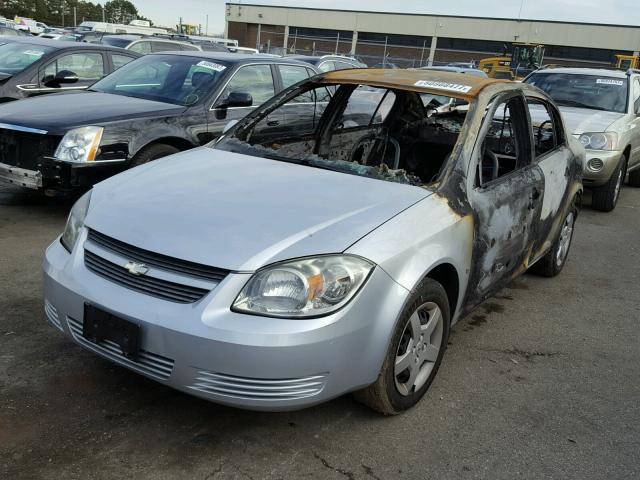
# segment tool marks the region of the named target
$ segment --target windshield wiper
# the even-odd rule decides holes
[[[610,111],[609,109],[602,107],[593,105],[589,105],[584,103],[573,100],[565,99],[555,101],[560,105],[565,106],[571,106],[581,108],[593,109],[603,111]]]

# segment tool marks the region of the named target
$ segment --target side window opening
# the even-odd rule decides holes
[[[302,163],[313,166],[402,183],[425,185],[437,183],[450,159],[468,112],[468,105],[459,105],[449,97],[423,99],[420,94],[404,90],[377,88],[364,85],[328,85],[315,83],[293,94],[278,106],[266,111],[217,144],[216,148],[244,151],[248,148],[254,155]],[[327,88],[337,88],[334,96],[327,95]]]
[[[527,104],[531,120],[532,133],[536,158],[542,156],[555,149],[559,143],[557,132],[556,123],[550,110],[547,104],[540,100],[527,97]]]
[[[263,103],[275,95],[275,90],[273,78],[270,65],[252,65],[241,67],[233,76],[225,88],[220,98],[223,99],[228,98],[230,93],[234,92],[249,93],[252,97],[254,107]]]
[[[522,97],[514,96],[505,101],[499,100],[493,102],[487,109],[489,120],[485,117],[486,132],[480,146],[478,166],[476,172],[476,186],[484,187],[499,179],[527,166],[531,163],[531,138],[528,128],[528,123]]]
[[[634,82],[635,86],[634,109],[634,113],[636,114],[640,114],[640,78],[637,76]]]

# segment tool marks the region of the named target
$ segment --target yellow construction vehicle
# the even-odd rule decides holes
[[[632,55],[616,55],[616,68],[621,70],[636,69],[640,69],[640,57]]]
[[[178,25],[177,24],[176,29],[178,34],[189,35],[199,35],[200,33],[200,26],[195,24],[190,24],[182,23]]]
[[[506,48],[503,56],[487,58],[480,61],[478,68],[486,73],[490,78],[494,78],[514,80],[520,80],[533,71],[541,67],[544,57],[545,46],[540,44],[518,43],[512,43],[511,48],[511,54],[507,53]]]

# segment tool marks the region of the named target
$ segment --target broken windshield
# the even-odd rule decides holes
[[[461,109],[448,97],[426,98],[415,92],[371,87],[364,85],[319,86],[310,80],[308,88],[298,87],[276,105],[267,105],[253,114],[228,136],[222,138],[214,147],[219,149],[382,180],[413,185],[426,185],[436,182],[443,170],[456,143],[466,116],[466,109]]]

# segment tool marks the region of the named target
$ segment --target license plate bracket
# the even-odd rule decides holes
[[[137,361],[140,348],[141,329],[139,325],[111,314],[92,305],[85,304],[84,308],[83,331],[83,337],[93,343],[98,344],[106,340],[112,341],[118,345],[126,358]]]

